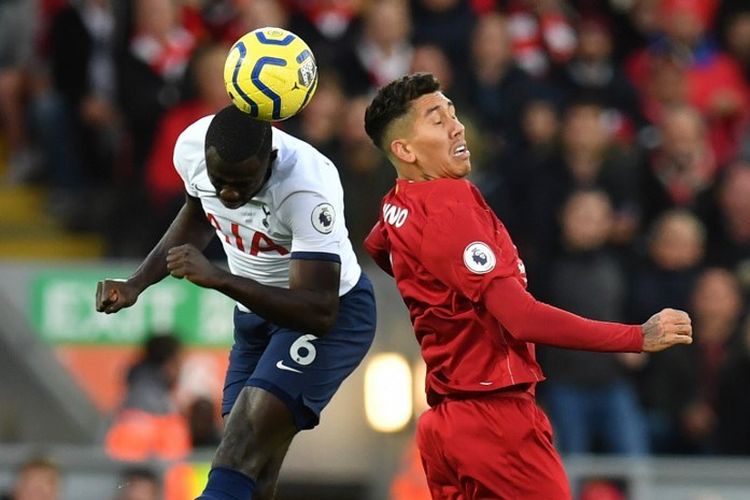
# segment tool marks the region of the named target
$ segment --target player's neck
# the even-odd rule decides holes
[[[411,182],[422,182],[432,180],[436,178],[421,170],[412,165],[401,165],[397,167],[397,177],[399,180],[403,180]]]

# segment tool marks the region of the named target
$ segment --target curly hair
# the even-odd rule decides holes
[[[383,140],[388,127],[397,119],[405,115],[410,109],[411,102],[424,95],[438,91],[440,87],[439,81],[431,73],[416,73],[404,76],[380,88],[367,109],[365,115],[365,129],[368,135],[376,146],[384,150]]]

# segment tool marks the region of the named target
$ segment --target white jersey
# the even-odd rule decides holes
[[[213,114],[200,119],[185,129],[177,140],[174,151],[174,164],[185,185],[188,194],[199,199],[209,221],[223,245],[231,272],[269,286],[288,288],[290,259],[330,260],[341,263],[339,296],[345,294],[355,286],[360,277],[361,270],[349,239],[344,217],[343,191],[337,169],[331,161],[310,145],[282,131],[272,127],[272,146],[279,152],[271,166],[272,172],[264,187],[245,206],[232,210],[223,206],[207,174],[204,150],[205,136]],[[238,303],[240,309],[247,312],[247,308]]]

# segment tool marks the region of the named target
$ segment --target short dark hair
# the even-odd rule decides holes
[[[207,131],[205,141],[205,151],[213,146],[222,160],[229,163],[236,163],[244,161],[252,157],[259,158],[265,158],[270,155],[272,142],[271,137],[271,127],[270,122],[255,119],[233,105],[228,105],[217,113],[212,119]]]
[[[151,482],[156,485],[159,486],[160,481],[158,475],[150,468],[143,466],[129,466],[122,470],[120,474],[121,480],[126,483],[136,480],[145,480]]]
[[[31,457],[20,465],[17,472],[18,475],[30,470],[37,469],[44,469],[52,471],[59,474],[60,470],[58,464],[48,457],[41,455]]]
[[[146,340],[143,347],[143,361],[154,366],[162,366],[176,357],[182,349],[182,343],[178,338],[168,333],[158,333],[150,335]]]
[[[384,149],[383,140],[387,129],[393,121],[405,115],[409,110],[411,102],[426,94],[437,92],[440,88],[440,82],[430,73],[416,73],[404,76],[380,88],[367,109],[365,115],[365,129],[368,135],[377,147]]]

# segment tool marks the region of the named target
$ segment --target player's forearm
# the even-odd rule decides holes
[[[208,244],[214,233],[213,229],[207,222],[200,206],[199,201],[189,198],[161,239],[144,260],[139,267],[128,280],[141,292],[151,285],[160,281],[169,274],[166,263],[166,257],[170,248],[189,243],[202,251]]]
[[[338,292],[332,292],[301,289],[287,289],[263,285],[251,279],[241,277],[222,271],[214,288],[242,304],[255,313],[269,321],[280,326],[302,331],[320,336],[325,334],[333,328],[337,317],[339,301]]]
[[[590,320],[538,301],[532,296],[513,278],[494,279],[485,292],[485,304],[488,310],[510,333],[515,339],[558,347],[591,351],[616,352],[641,352],[643,345],[643,332],[641,326]]]

